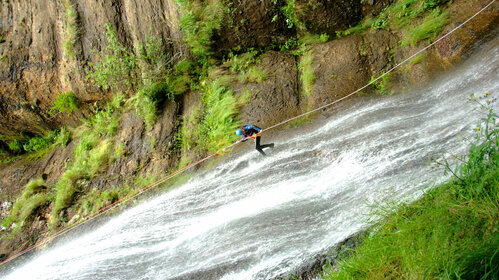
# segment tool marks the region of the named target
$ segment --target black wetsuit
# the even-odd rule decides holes
[[[246,125],[241,128],[243,132],[243,137],[246,138],[254,135],[258,135],[254,138],[255,142],[255,146],[256,150],[262,154],[263,156],[267,156],[266,155],[263,150],[265,148],[272,148],[274,147],[274,143],[263,145],[260,144],[260,141],[261,137],[259,134],[262,130],[258,127],[250,125]],[[242,141],[247,141],[247,139],[246,139]]]

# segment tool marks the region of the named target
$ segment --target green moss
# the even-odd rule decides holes
[[[303,88],[303,92],[305,96],[309,96],[312,94],[316,78],[313,68],[313,51],[311,50],[307,52],[301,57],[299,64],[299,69],[301,73],[300,78],[302,82]]]

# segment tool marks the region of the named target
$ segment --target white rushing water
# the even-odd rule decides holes
[[[440,158],[444,155],[465,153],[476,126],[486,113],[466,98],[472,93],[483,94],[486,90],[493,96],[499,95],[499,49],[492,44],[455,70],[423,90],[386,97],[366,97],[325,120],[318,121],[314,129],[284,132],[270,139],[264,135],[262,142],[276,141],[276,147],[265,159],[252,149],[234,156],[214,169],[198,176],[179,188],[155,198],[143,202],[90,231],[52,248],[38,253],[30,260],[3,272],[6,279],[268,279],[293,270],[319,253],[365,227],[366,216],[372,203],[415,199],[428,187],[445,179],[441,168],[432,168],[430,157]]]

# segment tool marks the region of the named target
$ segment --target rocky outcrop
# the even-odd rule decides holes
[[[257,67],[264,72],[265,79],[261,82],[251,82],[245,83],[235,82],[230,85],[236,95],[240,95],[249,92],[250,96],[248,102],[242,109],[240,116],[241,123],[255,123],[262,127],[268,127],[284,120],[295,116],[301,111],[300,96],[300,86],[299,75],[297,69],[297,60],[292,54],[272,51],[261,56],[261,62]]]
[[[361,20],[363,16],[373,15],[377,15],[382,9],[390,4],[393,0],[372,0],[368,1],[356,0],[339,1],[335,0],[297,0],[295,3],[294,13],[301,26],[299,26],[301,33],[305,31],[320,34],[326,33],[334,35],[336,31],[339,31],[355,25]]]
[[[36,134],[65,125],[74,125],[83,116],[81,112],[69,116],[65,115],[51,116],[48,112],[58,93],[73,91],[84,107],[96,101],[109,99],[109,94],[86,83],[85,65],[90,61],[95,61],[96,54],[106,47],[105,25],[110,22],[117,31],[120,42],[131,51],[149,36],[162,37],[164,52],[181,56],[188,50],[182,41],[179,26],[180,14],[174,0],[154,0],[138,1],[130,0],[108,1],[70,0],[39,0],[35,1],[11,0],[0,2],[0,34],[4,40],[0,45],[0,114],[0,134],[9,135],[25,132]],[[73,7],[77,13],[72,23],[68,22],[68,7]],[[72,48],[73,56],[68,55],[67,44]]]
[[[220,30],[215,38],[215,45],[218,52],[226,52],[232,49],[237,49],[260,48],[269,46],[274,44],[279,45],[283,44],[295,34],[293,29],[288,28],[285,17],[281,14],[280,9],[282,5],[281,1],[265,0],[260,1],[248,0],[227,1],[226,12]]]

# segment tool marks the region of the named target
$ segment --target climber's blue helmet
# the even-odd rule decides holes
[[[237,133],[235,134],[240,136],[244,134],[243,133],[242,129],[237,129],[235,133]]]

